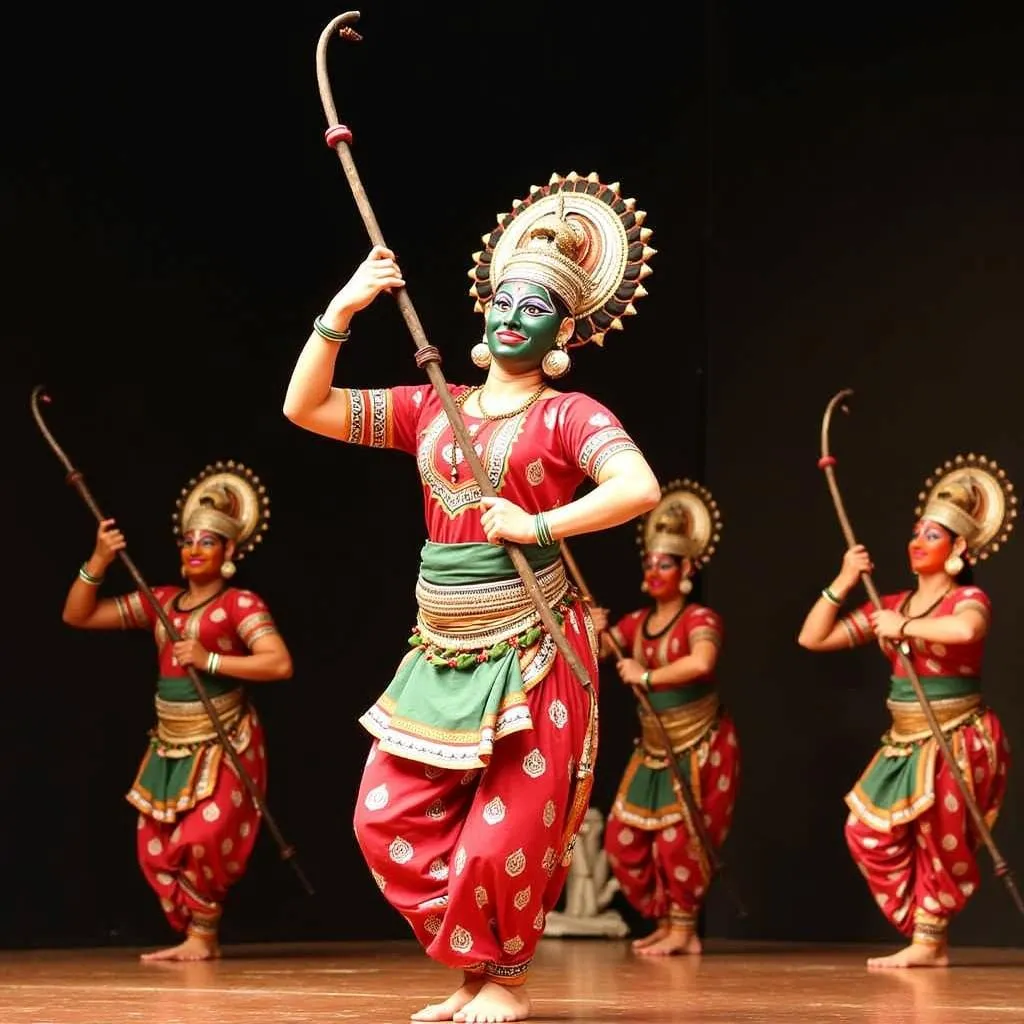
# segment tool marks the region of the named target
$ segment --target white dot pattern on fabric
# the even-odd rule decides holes
[[[944,850],[951,851],[957,848],[958,844],[957,838],[951,834],[947,834],[942,837],[941,844]]]
[[[542,866],[545,871],[548,875],[552,874],[557,865],[558,857],[556,850],[552,847],[548,847],[543,855]]]
[[[249,822],[243,822],[239,828],[239,834],[240,838],[245,839],[250,835],[251,831],[251,826]]]
[[[510,955],[514,955],[520,952],[524,948],[525,944],[521,936],[515,935],[504,942],[502,947],[504,952]]]
[[[433,914],[427,917],[424,921],[424,929],[430,934],[436,936],[439,932],[442,926],[442,919],[439,915]]]
[[[505,862],[505,871],[511,877],[516,877],[524,871],[527,865],[527,860],[524,852],[521,847],[509,854]]]
[[[205,855],[205,847],[200,844],[194,844],[192,847],[192,855],[194,859],[202,859]]]
[[[965,862],[960,861],[954,864],[952,868],[952,874],[957,877],[961,877],[969,872],[969,865]]]
[[[568,711],[565,705],[561,700],[555,699],[549,704],[548,711],[549,717],[554,726],[560,730],[564,728],[568,721]]]
[[[233,840],[229,837],[223,840],[221,844],[221,853],[226,856],[232,852],[234,845]]]
[[[943,907],[950,909],[955,908],[957,901],[952,895],[946,892],[940,892],[938,898]]]
[[[173,884],[174,880],[172,876],[165,872],[158,872],[156,875],[156,879],[158,883],[164,886],[169,886]]]
[[[364,800],[364,805],[368,811],[374,812],[386,807],[389,801],[389,793],[386,783],[382,783],[368,791]]]
[[[225,866],[226,871],[230,874],[235,874],[239,873],[241,869],[239,863],[235,861],[228,861]]]
[[[665,841],[670,843],[675,841],[678,834],[676,828],[672,826],[669,826],[662,831],[662,837]]]
[[[619,843],[623,846],[631,846],[635,837],[633,831],[629,828],[624,826],[619,830],[618,839]]]
[[[397,835],[389,845],[388,851],[389,857],[393,862],[401,865],[409,862],[413,857],[415,853],[414,847],[405,839]]]
[[[545,805],[542,816],[543,823],[546,828],[550,828],[553,824],[556,817],[556,806],[553,800],[548,800]]]
[[[503,821],[506,815],[506,807],[500,796],[496,795],[484,805],[482,812],[482,817],[486,824],[493,826]]]
[[[232,803],[236,808],[241,807],[243,800],[243,795],[241,791],[236,789],[232,791],[230,798]]]
[[[955,813],[959,810],[960,806],[959,802],[954,794],[948,793],[945,797],[944,802],[945,808],[951,813]]]
[[[220,808],[216,804],[211,802],[206,804],[203,809],[202,814],[203,819],[209,823],[215,822],[220,818],[221,814]]]
[[[482,908],[487,905],[489,899],[487,891],[482,885],[475,887],[474,896],[478,908]]]
[[[545,915],[542,907],[537,913],[532,923],[532,927],[537,931],[542,931],[545,924]]]
[[[216,608],[211,612],[209,617],[211,622],[218,623],[225,621],[227,618],[227,612],[222,608]]]
[[[930,895],[926,895],[922,900],[922,904],[925,909],[930,912],[934,912],[941,909],[940,902]]]
[[[180,825],[173,830],[170,838],[172,843],[175,844],[179,843],[181,838],[181,830]]]
[[[163,844],[159,838],[154,837],[150,839],[147,845],[147,850],[150,855],[157,856],[163,852]]]
[[[513,904],[516,910],[521,911],[525,909],[529,904],[532,894],[531,886],[528,886],[516,892],[513,899]]]
[[[456,926],[452,931],[450,938],[450,946],[454,952],[463,954],[468,952],[472,949],[473,943],[473,938],[470,932],[462,926]]]
[[[970,897],[975,891],[974,883],[968,882],[960,884],[959,888],[962,894],[966,897]]]
[[[523,772],[529,777],[535,779],[541,777],[546,770],[546,761],[539,749],[535,748],[523,759],[522,766]]]
[[[677,865],[673,871],[674,877],[681,882],[686,882],[690,876],[690,871],[685,865]]]
[[[438,857],[431,862],[428,868],[428,873],[430,877],[438,881],[442,881],[449,877],[449,869],[447,864],[442,857]]]

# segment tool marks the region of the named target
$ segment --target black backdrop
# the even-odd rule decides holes
[[[1016,414],[1021,142],[1018,123],[1020,24],[955,17],[952,5],[864,5],[845,15],[721,0],[660,13],[648,5],[568,16],[532,0],[498,8],[457,5],[438,21],[427,4],[367,6],[361,47],[331,44],[333,83],[363,180],[449,379],[476,379],[467,355],[481,328],[466,292],[470,253],[499,210],[554,171],[599,171],[647,209],[658,254],[640,314],[601,351],[580,351],[569,381],[615,408],[662,478],[697,475],[719,498],[727,527],[702,589],[728,623],[721,684],[740,727],[747,765],[727,855],[752,914],[737,923],[719,891],[709,901],[709,932],[768,938],[877,939],[890,936],[842,848],[843,795],[883,726],[884,665],[875,651],[812,657],[793,643],[805,608],[836,568],[843,546],[815,460],[820,411],[838,387],[856,387],[853,419],[837,423],[835,442],[853,523],[875,554],[882,589],[905,583],[903,543],[918,486],[934,464],[962,449],[998,456],[1017,480],[1024,471]],[[271,807],[319,892],[305,898],[266,835],[229,905],[226,940],[405,937],[361,863],[348,822],[367,741],[354,720],[387,681],[413,619],[412,586],[422,532],[414,467],[403,455],[347,449],[292,428],[279,413],[287,378],[311,321],[368,247],[335,156],[325,147],[313,62],[318,32],[341,9],[306,1],[266,18],[232,3],[190,18],[28,8],[4,69],[9,118],[2,164],[5,291],[8,587],[7,710],[0,719],[5,945],[159,942],[165,925],[134,864],[132,813],[123,799],[151,720],[152,647],[147,637],[75,633],[59,622],[64,591],[92,545],[93,525],[27,413],[31,386],[45,382],[55,399],[48,419],[100,502],[125,528],[135,562],[153,585],[177,574],[169,521],[178,489],[209,460],[234,457],[255,467],[274,502],[270,536],[239,577],[267,597],[297,661],[294,680],[255,693],[270,733]],[[998,608],[985,682],[1012,738],[1024,736],[1024,710],[1014,691],[1024,650],[1012,627],[1021,554],[1013,545],[980,576]],[[362,313],[339,361],[339,381],[379,386],[418,379],[408,337],[392,302]],[[622,613],[641,597],[632,526],[573,542],[596,596]],[[633,735],[631,702],[612,673],[604,675],[602,747],[594,802],[606,810]],[[998,883],[988,880],[955,931],[959,941],[1012,943],[1020,927]],[[1013,864],[1024,845],[1014,806],[1019,770],[997,836]]]

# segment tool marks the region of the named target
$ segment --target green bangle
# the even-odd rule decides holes
[[[78,572],[79,578],[85,583],[90,586],[99,586],[103,580],[103,576],[97,577],[90,573],[87,568],[87,563],[83,563]]]
[[[821,593],[824,598],[836,607],[840,607],[843,603],[841,599],[836,596],[829,587],[825,587]]]
[[[537,545],[544,546],[548,546],[554,543],[554,540],[544,512],[539,512],[533,516],[533,519]]]
[[[341,343],[348,340],[351,334],[350,330],[341,331],[337,331],[328,327],[323,323],[322,316],[318,315],[315,319],[313,325],[315,331],[324,339],[328,341]]]

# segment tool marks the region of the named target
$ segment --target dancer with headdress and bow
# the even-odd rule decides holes
[[[883,914],[911,943],[895,954],[868,959],[869,967],[898,968],[948,965],[948,925],[979,886],[978,843],[956,780],[945,762],[903,665],[899,650],[909,659],[987,826],[994,825],[1005,796],[1011,749],[997,714],[983,702],[982,665],[992,606],[987,594],[972,582],[972,567],[1000,549],[1011,532],[1017,501],[1004,471],[989,459],[972,455],[948,461],[925,484],[907,546],[916,586],[883,597],[881,611],[868,602],[839,618],[844,601],[872,565],[867,549],[858,544],[846,552],[839,574],[822,592],[803,624],[798,643],[812,651],[830,651],[877,642],[893,666],[887,703],[892,719],[878,750],[846,798],[849,811],[845,832],[849,849]]]
[[[377,245],[315,322],[289,383],[284,412],[298,426],[345,442],[404,451],[415,457],[423,488],[426,531],[416,592],[419,609],[411,647],[389,686],[359,720],[374,738],[359,791],[354,823],[360,847],[384,896],[406,919],[430,957],[464,974],[453,995],[414,1014],[414,1020],[502,1021],[523,1019],[531,1009],[524,982],[547,915],[559,896],[588,802],[597,737],[596,688],[581,685],[543,625],[502,541],[520,545],[572,649],[596,680],[596,632],[560,558],[558,539],[622,524],[654,506],[660,490],[650,468],[614,413],[583,393],[558,391],[549,384],[570,369],[569,350],[621,329],[649,271],[644,214],[595,176],[570,175],[533,189],[485,238],[485,249],[475,255],[470,292],[484,316],[485,339],[472,348],[473,363],[488,370],[483,386],[448,386],[497,496],[483,496],[466,462],[437,393],[427,384],[372,390],[332,386],[335,361],[355,315],[382,292],[405,285],[394,252]],[[597,485],[580,499],[573,495],[587,476]]]
[[[724,635],[721,617],[707,606],[686,600],[693,588],[692,577],[710,561],[720,537],[721,519],[717,504],[705,487],[689,479],[666,484],[661,501],[638,525],[643,562],[643,589],[653,603],[621,617],[602,638],[602,657],[617,657],[617,670],[624,684],[643,687],[671,742],[671,751],[694,795],[711,839],[720,847],[730,830],[740,770],[740,750],[733,720],[719,700],[715,671]],[[651,716],[640,707],[641,736],[622,777],[606,828],[605,849],[624,896],[639,913],[656,923],[652,931],[632,943],[638,955],[655,956],[702,952],[696,923],[712,874],[703,846],[689,822],[688,809],[676,790],[663,733]],[[607,609],[591,609],[595,624],[603,632],[608,626]]]
[[[292,659],[264,601],[254,591],[229,585],[239,561],[254,549],[267,528],[269,500],[264,487],[246,466],[230,462],[209,466],[182,491],[174,521],[179,542],[183,585],[154,587],[151,591],[182,639],[173,643],[145,594],[138,590],[116,597],[98,597],[105,574],[127,543],[113,519],[100,523],[93,553],[82,566],[66,597],[64,623],[83,629],[142,629],[154,632],[159,668],[155,702],[157,723],[127,799],[138,811],[137,852],[140,866],[173,929],[186,935],[181,944],[142,956],[143,960],[206,960],[219,956],[218,931],[227,891],[242,878],[258,834],[261,816],[221,745],[208,712],[188,675],[194,668],[251,780],[264,793],[267,773],[264,729],[244,690],[244,684],[288,679],[292,673]]]

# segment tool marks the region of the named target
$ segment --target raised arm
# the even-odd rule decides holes
[[[831,651],[851,647],[851,637],[843,624],[837,620],[842,603],[859,581],[861,573],[871,572],[873,568],[868,552],[863,545],[857,545],[846,551],[840,572],[829,586],[823,589],[822,593],[809,612],[796,639],[800,646],[813,651]]]
[[[337,355],[341,344],[347,337],[353,315],[371,304],[381,292],[405,285],[392,251],[382,246],[375,246],[350,279],[330,302],[319,320],[325,333],[314,329],[301,352],[291,375],[283,407],[284,415],[295,424],[311,432],[347,441],[350,435],[351,413],[347,389],[332,387]],[[333,340],[324,335],[343,335]]]
[[[98,590],[107,571],[115,559],[118,552],[127,546],[123,533],[116,528],[114,519],[107,519],[99,524],[94,551],[80,569],[68,592],[63,611],[63,620],[66,624],[83,629],[119,629],[125,627],[115,598],[98,599]]]

